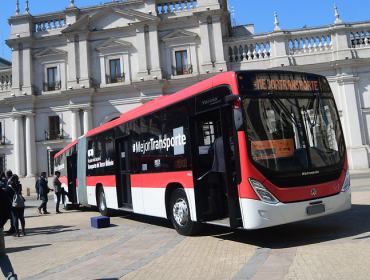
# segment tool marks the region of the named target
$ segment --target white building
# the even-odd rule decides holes
[[[275,29],[269,33],[254,34],[252,25],[232,27],[228,10],[227,0],[179,0],[175,1],[155,0],[130,0],[122,2],[110,2],[95,6],[79,8],[71,0],[69,6],[63,11],[32,16],[26,4],[26,11],[20,15],[18,3],[16,13],[8,20],[11,26],[10,39],[5,42],[12,50],[12,65],[0,70],[0,121],[3,140],[0,146],[0,157],[5,167],[11,169],[25,180],[32,180],[42,171],[53,172],[52,158],[54,154],[87,131],[116,118],[124,112],[161,95],[170,94],[205,79],[222,71],[246,69],[283,68],[319,73],[327,76],[334,91],[344,127],[350,166],[355,169],[369,168],[370,116],[370,22],[342,23],[337,14],[330,26],[292,30],[281,30],[275,14]]]

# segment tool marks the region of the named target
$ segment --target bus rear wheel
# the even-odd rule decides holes
[[[98,193],[98,204],[99,212],[100,212],[102,216],[112,216],[113,212],[113,210],[108,208],[107,209],[106,202],[105,194],[103,188],[104,187],[100,187]]]
[[[178,189],[174,191],[171,197],[170,204],[171,220],[177,232],[182,235],[188,236],[193,235],[199,231],[201,223],[192,221],[190,212],[189,205],[185,191],[182,189]]]

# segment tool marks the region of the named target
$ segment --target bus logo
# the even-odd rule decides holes
[[[334,189],[337,191],[339,191],[339,184],[337,183],[334,184]]]
[[[88,157],[93,157],[94,155],[94,150],[93,149],[89,149],[88,152]]]
[[[317,190],[316,189],[312,189],[311,192],[311,194],[314,198],[317,194]]]

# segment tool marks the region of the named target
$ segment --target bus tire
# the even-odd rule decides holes
[[[192,221],[190,212],[189,205],[185,191],[182,189],[176,189],[173,193],[170,200],[170,215],[172,223],[178,233],[185,236],[193,235],[200,230],[201,223]]]
[[[98,191],[98,204],[99,212],[100,212],[102,216],[112,216],[113,212],[113,210],[108,208],[107,209],[106,202],[105,194],[103,188],[104,187],[100,187]]]

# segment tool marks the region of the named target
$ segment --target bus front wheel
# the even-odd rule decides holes
[[[111,216],[112,214],[112,210],[108,208],[107,209],[106,202],[105,194],[103,188],[104,187],[100,187],[98,193],[98,204],[99,212],[104,216]]]
[[[182,189],[178,189],[174,191],[171,197],[170,204],[171,220],[176,230],[179,234],[187,236],[195,234],[200,228],[201,223],[192,221],[190,212],[189,205],[185,191]]]

